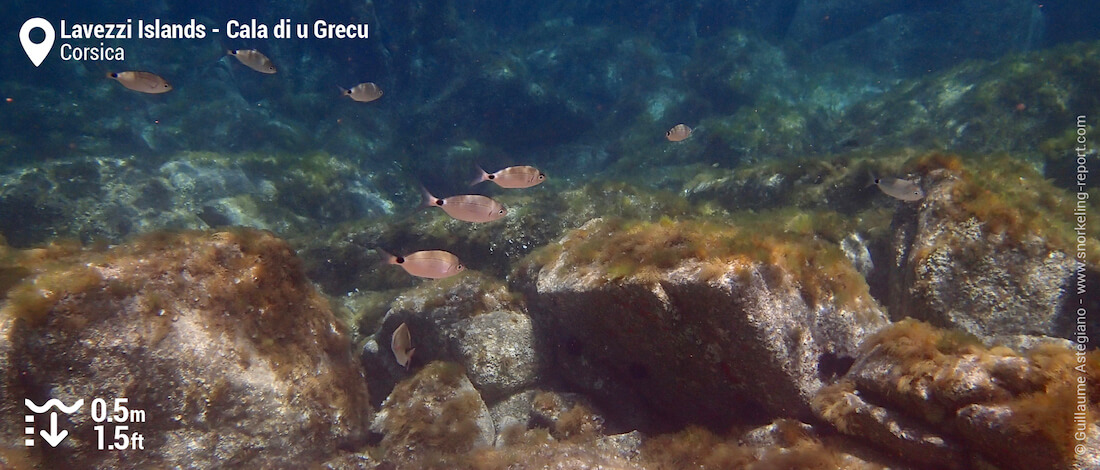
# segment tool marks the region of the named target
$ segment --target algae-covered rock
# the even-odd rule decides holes
[[[1044,341],[1022,354],[1001,346],[989,348],[972,335],[938,328],[908,318],[881,330],[861,345],[862,353],[842,381],[821,390],[813,403],[815,413],[845,434],[867,440],[911,462],[967,468],[979,468],[992,465],[1005,469],[1064,468],[1096,468],[1100,463],[1094,450],[1100,438],[1095,417],[1100,398],[1090,384],[1095,383],[1100,358],[1095,351],[1073,350],[1056,341]]]
[[[958,328],[986,339],[1011,335],[1025,334],[1069,337],[1071,323],[1068,317],[1071,279],[1077,267],[1072,256],[1076,249],[1071,215],[1076,211],[1072,194],[1056,188],[1024,163],[1004,158],[980,160],[964,164],[956,158],[933,154],[925,157],[925,161],[939,161],[947,167],[931,169],[923,179],[926,196],[918,205],[906,205],[894,217],[888,305],[893,318],[914,317],[942,326]],[[1087,237],[1081,246],[1092,260],[1100,254],[1097,238]],[[1094,210],[1085,209],[1091,217],[1097,216]]]
[[[647,468],[666,469],[696,468],[709,470],[728,469],[766,470],[771,469],[841,469],[868,470],[886,468],[908,468],[899,464],[895,460],[846,442],[826,437],[809,425],[791,419],[777,419],[769,424],[723,436],[696,426],[690,426],[676,433],[657,436],[648,439],[641,447],[641,460]]]
[[[68,405],[84,399],[83,408],[59,420],[59,427],[71,433],[56,449],[39,440],[31,451],[37,464],[57,469],[78,462],[89,468],[151,468],[166,467],[211,468],[231,462],[248,467],[299,467],[328,458],[338,447],[354,445],[365,438],[371,410],[362,370],[352,355],[350,341],[323,298],[311,287],[289,245],[269,233],[241,229],[233,232],[154,235],[103,251],[85,250],[75,246],[54,246],[22,252],[6,261],[24,268],[22,279],[10,288],[0,310],[0,389],[5,399],[0,403],[1,431],[6,443],[23,443],[24,398],[40,404],[55,398]],[[132,422],[128,431],[144,435],[144,451],[97,451],[97,434],[89,411],[95,398],[113,404],[116,398],[126,398],[129,409],[145,411],[143,422]],[[40,414],[38,426],[47,426]],[[108,435],[116,428],[107,424]]]
[[[837,246],[813,237],[770,230],[763,225],[739,227],[665,220],[652,224],[596,220],[574,231],[517,269],[516,283],[526,295],[538,334],[548,342],[548,359],[563,380],[589,394],[605,409],[627,419],[662,417],[641,424],[693,422],[722,427],[777,416],[808,416],[808,400],[832,371],[821,363],[852,355],[862,338],[887,322],[867,290],[866,283]]]
[[[372,431],[383,435],[380,445],[385,454],[387,461],[422,467],[428,463],[440,462],[477,448],[491,446],[495,437],[493,422],[488,410],[477,391],[457,364],[437,361],[422,368],[413,376],[399,383],[382,404],[371,426]]]
[[[537,378],[539,360],[531,320],[501,283],[475,272],[467,272],[454,278],[426,283],[403,293],[393,300],[380,328],[366,344],[362,358],[370,373],[372,389],[384,394],[397,380],[409,373],[396,363],[390,346],[392,333],[402,323],[407,325],[415,352],[409,368],[415,370],[434,360],[448,360],[458,362],[465,368],[467,377],[487,401],[492,402],[531,386]]]

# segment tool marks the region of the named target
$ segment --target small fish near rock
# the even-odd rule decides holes
[[[478,223],[494,221],[503,217],[507,214],[507,209],[500,203],[488,197],[479,195],[459,195],[446,198],[438,198],[434,196],[424,188],[422,188],[422,202],[421,207],[439,207],[452,217],[462,221]]]
[[[502,169],[493,173],[489,173],[479,166],[478,167],[480,175],[471,182],[470,187],[486,181],[491,181],[503,188],[515,189],[532,187],[545,181],[546,177],[544,173],[532,166],[513,166]]]
[[[397,256],[378,249],[386,258],[386,264],[399,265],[407,272],[414,276],[433,279],[442,279],[458,274],[466,269],[465,267],[454,254],[441,250],[433,250],[419,251],[403,256]]]
[[[248,67],[258,72],[266,74],[275,74],[277,70],[272,61],[267,56],[255,49],[245,50],[239,49],[237,50],[228,50],[227,54],[234,57]]]
[[[878,186],[881,191],[886,194],[897,199],[908,202],[916,201],[924,198],[925,194],[918,184],[907,180],[889,177],[878,178],[871,175],[868,186],[873,185]]]
[[[411,336],[406,323],[401,323],[394,331],[391,338],[391,348],[397,363],[407,370],[411,363],[411,359],[415,351],[411,346]]]
[[[364,103],[374,101],[382,97],[383,91],[375,84],[371,82],[365,82],[357,85],[349,89],[340,88],[342,93],[355,101]]]
[[[692,135],[693,131],[690,127],[684,124],[677,124],[668,131],[666,133],[666,137],[669,141],[678,142],[685,140]]]
[[[117,81],[126,88],[136,91],[149,94],[156,94],[165,93],[172,90],[172,86],[163,78],[153,73],[140,71],[127,71],[123,72],[109,72],[106,77]]]

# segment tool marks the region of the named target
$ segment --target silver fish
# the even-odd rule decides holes
[[[341,89],[344,95],[349,97],[353,100],[359,102],[370,102],[379,99],[383,94],[382,90],[375,84],[370,82],[365,83],[361,83],[350,89]]]
[[[444,198],[438,198],[434,196],[424,188],[422,188],[422,202],[421,207],[439,207],[452,217],[458,220],[477,223],[494,221],[506,215],[507,209],[500,203],[488,197],[479,195],[461,195]]]
[[[920,200],[926,195],[918,184],[910,181],[891,177],[877,178],[871,175],[871,182],[867,185],[876,185],[883,193],[900,200],[909,202]]]
[[[262,53],[255,49],[247,50],[237,49],[239,50],[228,50],[227,54],[237,58],[241,63],[258,72],[269,74],[273,74],[277,71],[271,60]]]
[[[677,124],[668,131],[666,133],[666,137],[669,141],[676,142],[682,141],[690,137],[693,132],[691,128],[684,124]]]
[[[485,181],[491,181],[504,188],[528,188],[542,183],[546,178],[545,174],[536,168],[531,166],[514,166],[505,168],[493,173],[489,173],[479,166],[478,167],[480,175],[471,182],[469,186],[473,186]]]
[[[163,78],[152,73],[139,71],[125,71],[107,73],[107,77],[117,81],[128,89],[144,93],[153,94],[158,94],[167,92],[172,90],[172,86]]]
[[[400,266],[408,273],[414,276],[435,279],[441,279],[458,274],[466,269],[456,256],[446,251],[436,250],[418,251],[402,257],[393,255],[382,250],[378,250],[387,258],[386,263]]]
[[[398,364],[408,369],[413,355],[416,349],[411,347],[411,336],[406,324],[402,322],[393,333],[391,339],[391,349]]]

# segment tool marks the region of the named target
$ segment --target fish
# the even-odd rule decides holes
[[[883,193],[900,200],[909,202],[920,200],[926,195],[918,184],[907,180],[889,177],[883,178],[878,178],[870,174],[870,182],[867,186],[876,185]]]
[[[690,137],[693,132],[691,128],[684,124],[677,124],[668,131],[666,133],[666,137],[669,141],[676,142],[682,141]]]
[[[140,71],[126,71],[122,72],[110,72],[106,76],[117,81],[128,89],[144,93],[153,94],[158,94],[167,92],[172,90],[172,86],[163,78],[153,73]]]
[[[383,91],[375,84],[371,82],[365,82],[357,85],[350,89],[340,88],[343,94],[358,102],[370,102],[378,99],[383,96]]]
[[[411,344],[411,338],[410,333],[406,324],[402,322],[394,331],[391,338],[391,349],[398,364],[408,369],[411,363],[411,359],[415,351],[415,348],[410,348]]]
[[[414,252],[402,257],[393,255],[380,249],[378,250],[386,257],[385,264],[400,265],[408,273],[414,276],[433,279],[441,279],[458,274],[466,269],[465,267],[454,254],[441,250],[430,250]]]
[[[479,166],[478,168],[480,175],[471,182],[469,186],[473,186],[485,181],[491,181],[503,188],[528,188],[542,183],[546,177],[544,173],[532,166],[514,166],[505,168],[493,173],[489,173]]]
[[[503,217],[507,214],[507,209],[500,203],[488,197],[480,195],[459,195],[446,198],[438,198],[434,196],[426,189],[422,187],[422,202],[421,207],[439,207],[452,217],[458,220],[477,223],[494,221]]]
[[[228,50],[227,54],[237,58],[241,63],[258,72],[269,74],[275,74],[277,70],[271,60],[262,53],[255,49],[247,50],[237,49],[239,50]]]

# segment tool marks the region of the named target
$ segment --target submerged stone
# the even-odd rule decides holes
[[[60,420],[59,427],[71,433],[58,447],[39,453],[45,442],[30,450],[35,464],[59,469],[77,461],[94,468],[216,467],[231,462],[250,467],[298,467],[326,459],[343,446],[355,445],[365,438],[371,411],[363,372],[351,353],[348,336],[331,312],[325,299],[312,287],[287,243],[266,232],[240,230],[230,232],[153,235],[103,251],[57,246],[25,251],[7,261],[24,267],[24,279],[10,288],[0,310],[0,363],[6,372],[0,379],[0,391],[5,398],[0,405],[0,433],[6,442],[23,442],[24,398],[40,404],[55,398],[68,405],[84,399],[84,407]],[[130,409],[144,411],[143,421],[130,423],[130,431],[144,435],[143,451],[100,452],[90,411],[94,398],[109,402],[126,397]]]
[[[761,227],[737,228],[685,222],[623,223],[593,220],[518,268],[514,278],[527,297],[539,336],[549,342],[547,360],[565,381],[585,392],[612,414],[631,425],[661,429],[687,422],[719,427],[760,421],[769,416],[807,416],[809,398],[822,386],[818,363],[823,356],[851,356],[862,338],[887,323],[885,317],[868,293],[862,277],[836,246],[795,235],[761,233]]]

